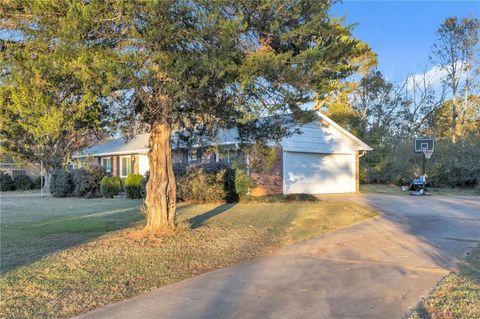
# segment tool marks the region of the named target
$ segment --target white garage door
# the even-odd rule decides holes
[[[291,193],[306,193],[310,194],[333,193],[344,193],[355,192],[355,158],[354,154],[321,154],[293,152],[284,152],[284,192],[288,194]]]

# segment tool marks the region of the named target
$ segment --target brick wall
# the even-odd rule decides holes
[[[263,172],[251,172],[250,175],[256,182],[256,187],[252,189],[250,194],[253,196],[259,196],[275,194],[279,194],[283,193],[283,151],[281,147],[276,147],[276,151],[277,155],[276,159],[271,168]],[[252,160],[254,155],[250,155],[250,160]]]
[[[182,163],[184,160],[184,156],[183,151],[177,150],[172,150],[172,159],[173,163]]]
[[[112,176],[118,176],[119,174],[118,169],[119,171],[118,166],[118,156],[112,156]]]
[[[133,165],[133,173],[135,174],[139,174],[139,155],[132,155]]]

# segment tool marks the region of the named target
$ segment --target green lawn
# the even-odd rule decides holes
[[[351,224],[376,215],[374,209],[353,204],[329,201],[321,202],[302,202],[180,205],[178,219],[181,225],[178,231],[158,237],[144,238],[132,241],[127,234],[131,231],[142,227],[144,221],[138,211],[139,202],[125,199],[75,199],[33,198],[28,197],[2,198],[1,254],[2,264],[0,313],[6,318],[23,318],[68,317],[151,290],[157,287],[179,281],[203,272],[222,267],[266,253],[276,247],[317,236],[328,231]]]
[[[465,319],[480,318],[480,245],[472,253],[459,263],[459,269],[442,280],[437,286],[428,298],[423,301],[411,317],[413,319],[435,319],[439,318],[446,319]]]

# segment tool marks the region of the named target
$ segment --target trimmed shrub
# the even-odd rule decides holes
[[[255,182],[247,173],[245,169],[238,168],[236,169],[235,170],[235,190],[239,197],[239,198],[243,198],[248,195],[250,189],[251,189],[255,186]]]
[[[37,176],[33,179],[32,188],[35,189],[41,189],[42,185],[42,182],[44,182],[44,178],[41,176]]]
[[[85,197],[90,198],[101,197],[100,184],[103,178],[106,174],[102,168],[95,167],[86,169],[84,168],[77,169],[72,172],[73,183],[74,185],[73,196],[78,197]]]
[[[50,190],[51,194],[55,197],[68,197],[72,195],[74,188],[72,177],[72,175],[70,172],[63,170],[56,170],[52,175],[50,185]]]
[[[142,198],[142,194],[143,192],[142,187],[142,183],[144,179],[142,175],[138,174],[128,174],[127,178],[125,180],[124,187],[127,198],[134,199]]]
[[[15,189],[20,191],[24,191],[32,189],[32,182],[31,178],[27,175],[17,175],[19,176],[15,176],[14,181]]]
[[[102,196],[108,198],[112,198],[120,192],[121,188],[121,179],[117,176],[109,177],[111,176],[104,176],[101,181],[100,185],[100,189]]]
[[[8,174],[1,172],[0,175],[0,191],[12,191],[15,189],[15,185],[14,182],[9,174]]]
[[[235,186],[234,180],[235,176],[234,172],[226,163],[209,163],[205,164],[188,166],[175,165],[174,170],[176,174],[177,192],[177,198],[181,200],[201,203],[206,202],[231,202],[238,198],[235,192],[234,186]]]

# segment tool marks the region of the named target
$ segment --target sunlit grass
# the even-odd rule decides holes
[[[183,226],[176,232],[157,237],[132,240],[125,235],[131,230],[142,227],[143,221],[137,210],[121,208],[115,213],[110,212],[115,209],[109,206],[105,215],[100,212],[72,216],[69,212],[65,216],[40,221],[36,217],[32,223],[11,223],[3,237],[2,246],[6,248],[8,264],[9,268],[0,280],[1,299],[0,312],[4,318],[35,318],[56,317],[65,318],[169,284],[182,280],[203,272],[219,268],[266,253],[279,246],[314,237],[326,232],[377,215],[376,210],[348,203],[326,202],[288,202],[284,203],[266,203],[183,205],[179,207],[178,222]],[[27,250],[30,258],[24,258],[25,249],[29,244],[37,248]],[[95,206],[97,200],[91,200],[91,205]]]
[[[425,299],[417,308],[411,318],[416,319],[420,318],[425,319],[465,319],[480,318],[480,245],[470,255],[460,262],[458,271],[451,274],[442,280],[437,286],[428,298]]]

